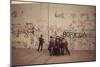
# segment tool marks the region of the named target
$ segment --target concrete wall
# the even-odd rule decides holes
[[[61,4],[43,3],[34,3],[30,4],[12,4],[11,7],[11,32],[12,30],[11,37],[11,43],[13,47],[20,48],[29,48],[29,47],[33,48],[37,48],[38,44],[38,37],[41,35],[39,34],[43,34],[43,36],[45,40],[44,48],[47,48],[48,46],[49,36],[55,36],[55,34],[60,35],[62,35],[64,31],[68,33],[70,33],[68,37],[67,35],[66,38],[68,41],[69,45],[69,49],[76,50],[95,50],[96,43],[95,39],[96,35],[95,37],[96,28],[95,30],[96,18],[96,7],[94,6],[89,6],[75,5]],[[80,33],[78,35],[85,32],[86,36],[87,37],[73,37],[76,33]],[[34,31],[34,33],[29,33],[30,31]]]

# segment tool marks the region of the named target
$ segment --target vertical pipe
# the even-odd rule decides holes
[[[55,37],[57,33],[56,31],[57,27],[56,24],[57,26],[56,21],[57,16],[56,18],[57,14],[57,3],[55,6]]]
[[[48,42],[49,40],[49,2],[48,4]]]

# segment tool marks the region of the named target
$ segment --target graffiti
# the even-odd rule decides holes
[[[78,38],[87,37],[86,33],[85,32],[81,33],[72,32],[68,32],[64,31],[63,34],[65,36],[73,38]]]
[[[55,13],[55,17],[62,18],[64,18],[64,13],[58,13],[60,14]]]
[[[24,23],[26,24],[21,25],[23,24],[12,24],[11,29],[12,39],[13,39],[12,43],[16,44],[20,44],[18,43],[23,44],[23,46],[28,48],[28,47],[32,46],[32,43],[34,46],[36,41],[37,43],[36,39],[37,40],[39,35],[35,34],[38,33],[40,33],[40,28],[37,27],[31,23]],[[34,38],[35,38],[35,39],[34,40]],[[29,46],[29,44],[30,44],[30,45]]]
[[[96,15],[95,11],[87,12],[89,11],[83,12],[85,11],[81,10],[83,8],[80,8],[74,9],[76,10],[75,12],[73,8],[72,10],[67,9],[67,7],[64,7],[62,5],[62,7],[58,7],[56,8],[60,10],[57,10],[54,8],[57,6],[50,6],[50,9],[47,5],[47,8],[45,4],[45,6],[41,5],[39,5],[43,7],[40,9],[38,5],[36,8],[34,8],[35,7],[31,6],[30,5],[31,9],[27,7],[24,6],[26,6],[28,5],[21,5],[16,7],[16,4],[14,8],[13,6],[14,11],[12,13],[12,17],[17,17],[12,19],[11,29],[11,33],[13,37],[12,38],[14,44],[24,44],[23,46],[26,48],[30,47],[34,47],[36,48],[38,44],[38,36],[39,38],[40,34],[44,34],[43,35],[45,41],[45,45],[43,46],[47,47],[48,45],[49,37],[52,36],[56,36],[65,35],[66,37],[69,41],[68,41],[70,45],[70,49],[79,49],[84,48],[84,50],[86,45],[87,49],[89,47],[92,45],[95,45],[95,43],[92,44],[93,40],[95,40],[95,30],[91,32],[90,31],[86,31],[86,29],[90,30],[91,29],[95,29],[95,21],[96,23],[95,19]],[[36,13],[34,13],[32,12],[36,9]],[[80,12],[78,12],[77,9],[79,9]],[[65,8],[61,10],[60,8],[63,8]],[[25,10],[28,8],[28,11]],[[19,7],[20,7],[21,8],[17,8]],[[65,31],[68,30],[70,31]],[[88,39],[90,38],[91,40]],[[70,7],[72,6],[68,6]],[[25,7],[24,9],[23,7]],[[40,11],[38,11],[39,9]],[[41,13],[39,12],[41,11]],[[22,7],[19,6],[22,6]]]
[[[17,11],[15,10],[14,11],[13,10],[11,14],[12,16],[13,17],[17,17]]]
[[[27,35],[30,33],[34,35],[35,32],[39,32],[40,30],[40,28],[36,28],[32,23],[26,23],[22,25],[20,24],[12,24],[11,31],[12,34],[17,34],[18,35],[22,33],[26,34]]]

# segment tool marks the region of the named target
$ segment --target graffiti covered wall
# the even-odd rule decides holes
[[[44,44],[44,48],[47,48],[48,46],[49,38],[50,36],[61,35],[63,34],[66,35],[66,39],[68,40],[69,45],[69,49],[74,50],[95,50],[96,43],[95,38],[96,38],[95,34],[96,30],[95,26],[96,22],[96,7],[94,6],[89,6],[83,5],[85,6],[79,5],[73,5],[61,4],[43,3],[33,3],[29,4],[12,4],[11,11],[11,43],[13,47],[20,48],[37,48],[39,42],[38,41],[39,36],[42,34],[44,38],[45,43]]]

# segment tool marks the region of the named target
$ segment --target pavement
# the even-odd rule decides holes
[[[71,51],[73,50],[69,51],[71,52],[71,55],[70,56],[66,55],[56,56],[49,56],[48,50],[44,49],[43,51],[39,52],[35,49],[29,48],[12,48],[11,57],[11,61],[12,65],[29,65],[42,64],[46,64],[59,63],[63,63],[76,62],[91,61],[95,61],[96,59],[96,51],[94,50],[75,50]]]

